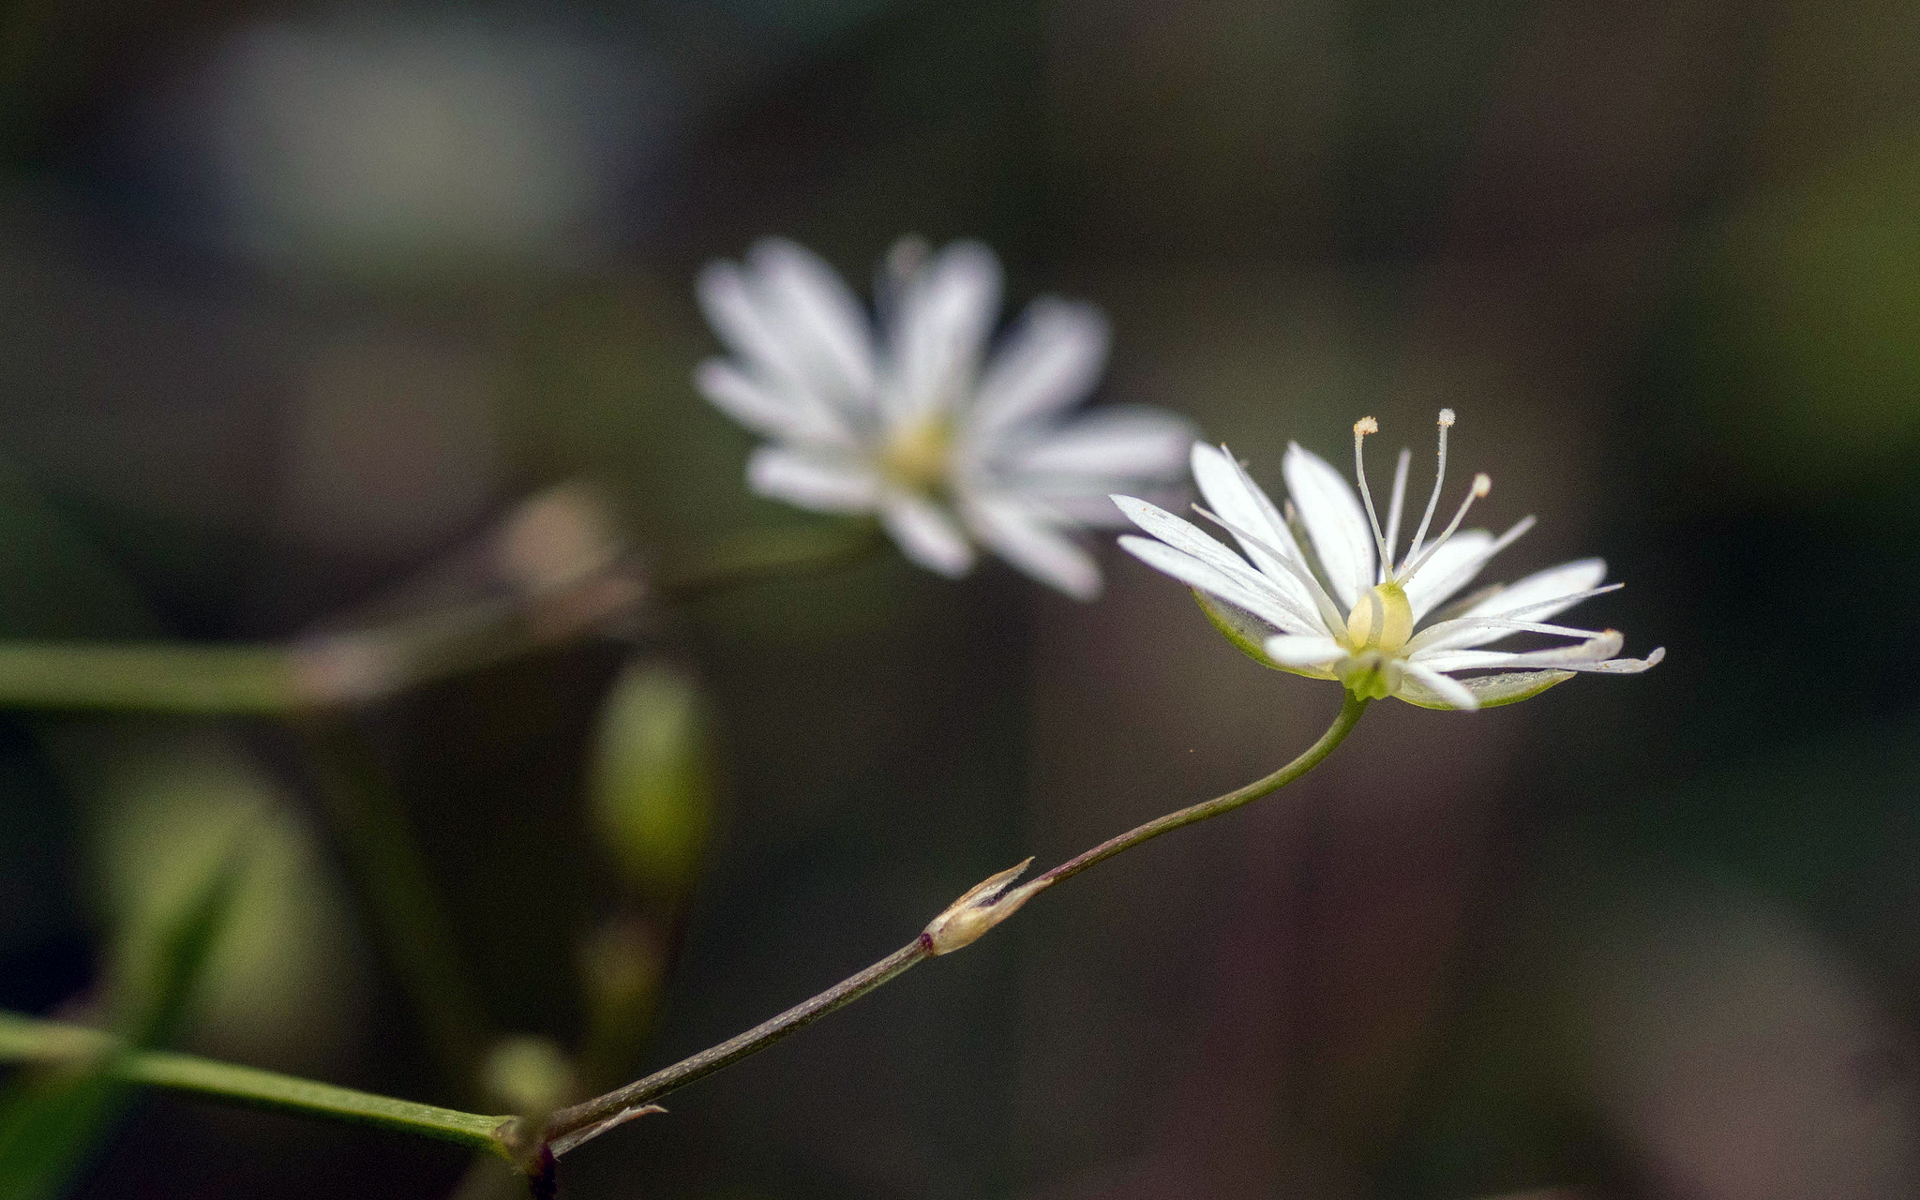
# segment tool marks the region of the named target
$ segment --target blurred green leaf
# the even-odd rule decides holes
[[[621,672],[601,708],[589,786],[593,816],[599,834],[635,886],[652,893],[678,894],[692,882],[707,843],[711,820],[713,779],[708,721],[695,681],[683,672],[660,664],[636,663]]]
[[[90,1151],[124,1109],[126,1089],[118,1080],[122,1057],[165,1040],[181,1022],[228,916],[245,860],[243,848],[237,847],[219,861],[163,936],[141,977],[121,979],[122,1037],[104,1056],[78,1068],[66,1067],[22,1074],[0,1100],[0,1200],[23,1200],[60,1194],[83,1165]]]

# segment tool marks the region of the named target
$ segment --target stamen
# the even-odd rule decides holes
[[[1397,577],[1396,581],[1403,583],[1412,578],[1451,537],[1456,532],[1475,499],[1482,498],[1489,494],[1492,480],[1484,472],[1476,475],[1468,494],[1445,530],[1412,565],[1408,567]]]
[[[1438,415],[1438,443],[1436,477],[1433,489],[1420,525],[1409,548],[1406,561],[1410,562],[1418,556],[1422,547],[1439,499],[1444,481],[1447,457],[1448,430],[1455,422],[1455,415],[1450,408],[1443,408]],[[1404,573],[1410,576],[1411,570]]]
[[[1363,443],[1366,435],[1378,432],[1378,423],[1370,416],[1357,421],[1353,427],[1354,437],[1356,477],[1369,519],[1379,555],[1378,573],[1388,569],[1388,547],[1380,525],[1367,481],[1363,458]],[[1384,575],[1377,575],[1376,582],[1384,581]]]
[[[1386,548],[1382,558],[1381,569],[1382,582],[1391,573],[1393,556],[1402,515],[1411,458],[1411,450],[1403,448],[1398,457],[1385,537]]]

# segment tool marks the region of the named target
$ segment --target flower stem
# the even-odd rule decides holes
[[[745,1032],[614,1091],[551,1114],[542,1137],[556,1157],[650,1109],[650,1102],[768,1047],[814,1021],[884,985],[936,952],[926,933],[853,976]],[[1311,747],[1272,774],[1216,798],[1159,817],[1098,845],[1021,886],[1037,893],[1115,855],[1181,827],[1227,813],[1293,782],[1324,760],[1351,732],[1370,701],[1345,692],[1343,706],[1332,724]],[[1015,887],[1014,872],[1007,872],[1006,890]]]
[[[1098,845],[1036,877],[1032,882],[1047,887],[1064,880],[1110,857],[1179,828],[1229,812],[1284,787],[1319,764],[1347,737],[1371,701],[1343,690],[1343,707],[1333,723],[1311,747],[1272,774],[1218,797],[1159,817]]]
[[[198,1093],[234,1103],[343,1120],[441,1139],[512,1158],[500,1131],[511,1119],[430,1106],[184,1054],[152,1050],[132,1050],[116,1055],[119,1040],[100,1030],[0,1012],[0,1060],[51,1065],[91,1062],[107,1063],[114,1077],[128,1083]]]

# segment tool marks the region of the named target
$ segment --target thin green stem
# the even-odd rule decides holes
[[[543,1134],[545,1144],[556,1157],[651,1109],[652,1101],[775,1044],[792,1033],[889,982],[936,952],[930,935],[925,934],[857,974],[737,1036],[607,1094],[551,1114]],[[1026,899],[1109,858],[1176,829],[1231,812],[1294,781],[1325,759],[1351,733],[1370,701],[1345,692],[1343,706],[1330,727],[1311,747],[1272,774],[1211,800],[1170,813],[1109,840],[1022,885],[1014,882],[1019,870],[1004,872],[1005,883],[985,894],[976,889],[958,903],[990,911],[1001,897],[1020,891],[1019,902],[1003,908],[1004,915],[1011,915]],[[1005,917],[995,914],[992,924]]]
[[[500,1132],[511,1118],[476,1114],[371,1094],[276,1073],[172,1052],[136,1049],[115,1055],[119,1040],[99,1030],[0,1012],[0,1060],[47,1065],[105,1063],[115,1078],[133,1084],[196,1093],[227,1102],[365,1124],[445,1140],[513,1159]]]
[[[1371,701],[1343,690],[1343,707],[1333,723],[1312,746],[1286,765],[1267,776],[1221,796],[1160,817],[1105,842],[1053,868],[1031,881],[1043,888],[1061,882],[1110,857],[1179,828],[1227,813],[1290,784],[1323,761],[1350,733]]]
[[[644,603],[648,590],[634,578],[610,571],[556,592],[468,604],[394,622],[274,644],[202,645],[174,642],[0,641],[0,707],[153,712],[198,715],[279,715],[352,707],[512,659],[599,630]],[[671,601],[688,601],[775,577],[805,574],[862,561],[884,547],[885,539],[873,522],[848,522],[824,531],[743,538],[702,564],[658,582],[657,594]]]
[[[444,1071],[463,1095],[475,1090],[480,1059],[498,1035],[458,950],[452,922],[406,818],[404,805],[381,764],[348,719],[313,718],[292,723],[305,750],[302,766],[352,869],[347,872],[382,958],[407,995]]]
[[[651,1101],[760,1051],[898,977],[934,952],[923,935],[870,967],[749,1030],[635,1082],[578,1105],[556,1111],[550,1116],[544,1138],[557,1156],[643,1112]]]

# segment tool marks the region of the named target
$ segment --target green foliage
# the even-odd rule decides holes
[[[125,1054],[163,1042],[180,1023],[228,916],[245,856],[238,848],[219,860],[166,931],[138,977],[120,979],[121,1037],[101,1053],[70,1063],[21,1075],[0,1101],[0,1200],[26,1200],[59,1194],[83,1165],[91,1149],[124,1108],[125,1090],[119,1079]]]

